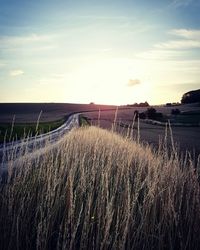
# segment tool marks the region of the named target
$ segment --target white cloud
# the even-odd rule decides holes
[[[173,50],[167,49],[169,50],[164,49],[160,49],[156,48],[158,49],[154,49],[142,52],[142,53],[137,54],[137,56],[139,59],[150,60],[169,60],[180,58],[186,55],[187,53],[184,51],[178,50]]]
[[[192,40],[172,40],[174,41],[170,41],[163,43],[157,44],[153,47],[160,49],[179,49],[177,50],[186,49],[191,49],[200,48],[200,41]]]
[[[174,29],[170,31],[169,30],[169,34],[170,34],[180,37],[188,39],[200,40],[200,30],[198,29],[199,30],[195,29],[197,30],[192,29],[194,30],[190,29]]]
[[[185,7],[193,3],[195,1],[193,0],[173,0],[171,4],[171,6],[176,7],[183,7],[181,6]]]
[[[164,50],[180,50],[199,49],[200,47],[200,30],[198,29],[194,30],[190,29],[173,29],[168,32],[168,34],[170,34],[179,38],[178,40],[170,40],[166,42],[162,43],[155,44],[154,47],[154,48]]]
[[[170,40],[166,42],[157,44],[154,47],[158,49],[162,49],[167,50],[169,49],[174,50],[178,50],[193,49],[200,48],[200,30],[198,29],[194,30],[190,29],[174,29],[167,32],[170,34],[178,37],[180,39],[178,40]]]
[[[14,77],[19,76],[24,74],[24,71],[23,71],[19,69],[15,70],[10,71],[10,76]]]
[[[142,82],[138,79],[129,79],[127,86],[132,87],[141,83]]]
[[[51,40],[53,36],[46,35],[42,35],[32,34],[31,35],[23,36],[0,36],[0,48],[7,48],[11,49],[20,46],[20,47],[26,45],[38,43],[37,44],[43,43],[47,43],[45,42],[51,41]]]
[[[137,54],[137,57],[141,59],[148,60],[182,60],[180,59],[185,60],[190,54],[192,49],[199,49],[200,47],[200,30],[198,29],[173,29],[167,32],[167,33],[177,37],[180,39],[174,40],[176,39],[166,41],[166,42],[155,44],[151,50],[145,51],[141,53]]]

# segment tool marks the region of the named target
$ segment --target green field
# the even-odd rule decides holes
[[[46,133],[55,129],[59,127],[63,124],[65,120],[63,119],[56,121],[39,123],[37,126],[37,123],[19,123],[12,125],[12,123],[4,123],[0,124],[0,143],[14,141],[12,140],[17,140],[36,135]]]

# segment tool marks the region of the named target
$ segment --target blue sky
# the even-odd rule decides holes
[[[179,101],[183,93],[189,90],[200,88],[200,0],[171,0],[159,1],[109,0],[105,1],[47,0],[0,0],[0,102],[62,102],[85,103],[89,102],[115,104],[124,104],[145,101],[154,104]]]

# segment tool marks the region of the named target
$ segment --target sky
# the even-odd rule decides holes
[[[16,0],[0,0],[0,102],[53,102],[114,104],[118,105],[138,103],[146,101],[152,104],[162,104],[168,102],[179,102],[183,94],[188,91],[200,88],[200,0],[98,0]]]

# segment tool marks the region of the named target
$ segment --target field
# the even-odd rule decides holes
[[[163,144],[157,152],[153,152],[149,146],[144,146],[128,138],[124,138],[118,135],[113,131],[109,131],[94,127],[85,127],[72,131],[53,147],[45,147],[42,157],[24,157],[14,166],[18,168],[14,170],[12,161],[10,165],[8,179],[0,185],[0,244],[0,249],[119,249],[199,249],[200,245],[200,205],[199,166],[193,164],[190,158],[182,160],[177,156],[176,152],[169,153],[167,146]]]
[[[93,110],[117,109],[113,106],[88,104],[74,104],[50,103],[46,104],[26,103],[18,103],[14,104],[10,103],[5,104],[1,103],[0,106],[0,143],[7,142],[20,139],[31,136],[35,136],[36,134],[40,134],[48,132],[62,125],[67,118],[70,113],[77,112]]]
[[[57,249],[61,250],[70,249],[96,250],[105,249],[145,250],[176,249],[200,249],[200,161],[199,154],[200,128],[196,126],[188,127],[184,124],[171,126],[154,125],[152,121],[135,119],[134,111],[144,112],[147,108],[122,107],[89,105],[45,104],[43,122],[51,122],[62,119],[71,112],[86,111],[82,115],[81,122],[84,126],[65,134],[61,140],[52,145],[48,144],[38,152],[26,153],[15,161],[14,153],[10,151],[10,160],[7,164],[8,174],[0,177],[0,249],[4,250],[13,249],[35,249],[40,250]],[[28,117],[37,123],[37,118],[30,112],[40,113],[41,104],[31,105],[24,112],[23,105],[16,106],[12,103],[12,112],[5,109],[0,114],[2,124],[6,125],[15,113],[17,122],[25,122]],[[200,107],[196,106],[185,105],[179,107],[183,115],[198,114]],[[154,107],[171,119],[171,107]],[[176,141],[180,146],[180,151],[176,146]],[[185,154],[186,148],[190,152]],[[196,153],[192,154],[193,148]]]
[[[102,110],[116,108],[115,106],[104,105],[84,104],[76,104],[54,103],[0,103],[0,123],[12,123],[13,118],[15,115],[15,122],[18,123],[36,123],[41,112],[40,122],[50,122],[59,120],[64,118],[71,113],[91,110],[97,110],[101,109]]]
[[[114,121],[115,121],[117,128],[118,133],[126,134],[131,132],[133,139],[138,139],[138,134],[141,142],[150,144],[156,148],[158,148],[159,142],[164,140],[166,136],[166,132],[168,133],[167,137],[170,145],[171,143],[171,135],[173,135],[173,140],[177,150],[184,153],[188,151],[195,157],[193,158],[198,158],[198,154],[200,154],[200,107],[197,105],[182,105],[174,107],[167,107],[155,106],[154,108],[159,112],[165,115],[169,120],[172,119],[176,121],[171,123],[171,130],[168,126],[167,132],[166,130],[166,125],[165,121],[162,125],[156,125],[151,122],[147,122],[146,120],[140,119],[139,123],[138,125],[137,119],[134,118],[134,111],[137,110],[141,113],[148,109],[146,108],[138,107],[126,109],[113,110],[109,111],[92,112],[88,112],[84,114],[90,120],[91,124],[100,126],[101,128],[111,129]],[[179,108],[183,115],[171,116],[171,110],[175,108]]]
[[[116,114],[116,106],[85,104],[65,104],[61,103],[35,104],[31,103],[27,104],[21,103],[16,104],[0,104],[0,138],[2,143],[7,133],[7,140],[10,140],[10,131],[12,126],[13,118],[15,115],[13,138],[16,138],[16,133],[18,138],[24,136],[24,128],[27,135],[31,134],[35,135],[35,130],[40,112],[41,114],[39,131],[44,131],[45,132],[53,129],[60,125],[67,117],[70,113],[77,112],[87,111],[84,115],[89,118],[93,125],[99,125],[103,128],[111,129],[113,123],[115,119],[115,114],[118,128],[118,132],[127,134],[128,127],[131,127],[133,123],[134,111],[144,112],[148,108],[144,107],[132,107],[122,106],[118,108],[117,115]],[[200,126],[195,126],[200,124],[200,109],[199,105],[180,105],[175,107],[155,106],[154,107],[157,111],[162,113],[167,117],[166,121],[170,117],[171,124],[175,118],[175,122],[183,124],[182,126],[172,126],[173,137],[176,145],[184,153],[188,149],[192,154],[198,155],[200,152]],[[155,147],[158,147],[159,141],[165,137],[166,133],[165,126],[161,126],[150,124],[148,124],[141,119],[139,126],[141,142],[145,142],[149,143]],[[138,133],[138,128],[137,119],[136,119],[132,134],[135,139],[137,139]],[[171,117],[171,110],[178,108],[181,112],[183,114]],[[189,123],[190,126],[185,126]]]

